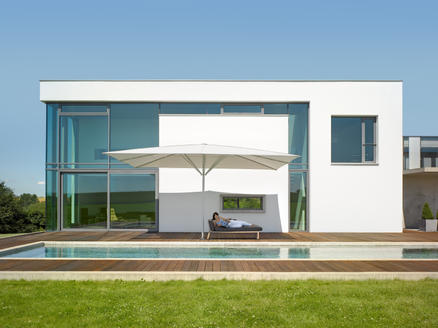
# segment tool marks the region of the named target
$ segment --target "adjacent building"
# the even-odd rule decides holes
[[[157,81],[40,81],[40,100],[46,104],[47,125],[46,190],[48,230],[109,229],[113,230],[142,229],[150,231],[199,231],[201,185],[196,171],[188,169],[136,169],[103,155],[107,151],[168,145],[209,143],[262,149],[296,154],[300,157],[277,171],[233,170],[215,170],[210,173],[206,187],[209,191],[205,208],[206,216],[217,210],[225,216],[237,217],[260,225],[267,231],[278,232],[299,231],[322,232],[401,232],[403,228],[402,81]]]
[[[403,138],[403,164],[404,170],[403,174],[404,212],[406,228],[417,229],[421,226],[421,220],[422,208],[425,202],[429,203],[434,215],[436,215],[438,210],[438,137],[430,136],[407,136]]]

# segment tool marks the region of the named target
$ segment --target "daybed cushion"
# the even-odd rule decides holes
[[[212,220],[207,221],[209,222],[210,230],[213,231],[261,231],[263,230],[261,226],[255,225],[253,224],[249,226],[244,226],[240,228],[227,228],[219,226],[214,227]]]

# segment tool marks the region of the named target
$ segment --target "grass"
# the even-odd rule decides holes
[[[190,282],[176,281],[165,282],[87,281],[0,281],[0,327],[223,327],[438,327],[438,280],[408,281],[259,281],[207,281],[199,280]]]

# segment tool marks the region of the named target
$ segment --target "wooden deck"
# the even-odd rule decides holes
[[[393,261],[347,261],[337,260],[331,261],[309,260],[128,260],[106,259],[99,260],[41,259],[24,260],[18,259],[5,259],[0,261],[0,271],[116,271],[131,271],[170,272],[174,271],[181,272],[438,272],[438,261],[417,261],[413,260]]]
[[[202,241],[206,243],[217,241],[243,241],[266,242],[370,242],[438,242],[438,232],[424,232],[410,231],[402,233],[314,233],[302,232],[280,233],[260,233],[260,240],[257,240],[250,235],[233,234],[225,235],[216,235],[210,240]],[[61,232],[48,232],[4,238],[0,239],[0,249],[2,249],[39,241],[134,241],[138,242],[145,241],[200,241],[200,233],[148,233],[132,231],[69,231]]]
[[[110,271],[181,272],[438,272],[438,260],[377,260],[373,261],[357,260],[350,261],[342,260],[200,260],[123,260],[113,259],[91,260],[83,259],[79,260],[63,259],[33,259],[29,260],[17,259],[0,259],[0,271]],[[88,232],[70,231],[68,232],[48,232],[0,239],[0,249],[12,247],[39,241],[183,241],[199,241],[199,233],[146,233],[129,231],[125,232]],[[248,241],[261,242],[265,241],[274,242],[278,241],[303,242],[371,242],[438,242],[438,233],[411,232],[399,233],[315,233],[295,232],[293,233],[262,233],[260,240],[238,237],[239,238],[215,239],[203,242],[208,243],[212,241]]]

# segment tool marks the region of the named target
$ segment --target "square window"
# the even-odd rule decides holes
[[[331,159],[332,163],[376,163],[376,149],[377,145],[376,140],[376,117],[332,117],[331,126]]]

